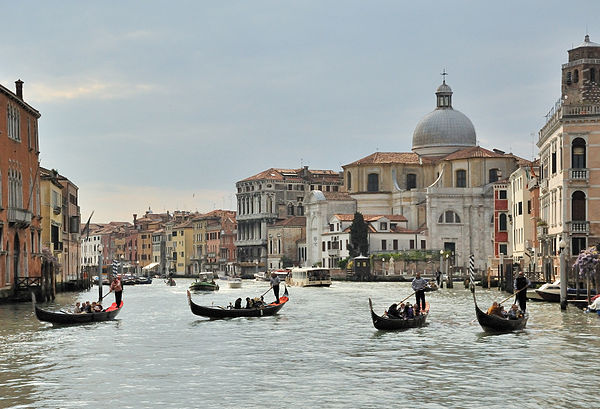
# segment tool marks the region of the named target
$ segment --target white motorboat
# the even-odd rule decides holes
[[[242,286],[242,279],[240,278],[231,278],[227,280],[228,286],[230,288],[241,288]]]
[[[327,287],[331,285],[331,277],[329,269],[325,268],[313,268],[305,267],[303,268],[293,268],[286,279],[286,284],[293,286],[299,286],[303,287],[310,286],[314,286]]]

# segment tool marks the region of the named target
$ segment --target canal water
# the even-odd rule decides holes
[[[400,332],[378,332],[372,325],[367,301],[370,296],[378,313],[411,293],[410,283],[362,283],[334,282],[330,288],[289,288],[290,300],[277,316],[211,321],[192,314],[187,303],[186,288],[192,280],[179,279],[175,287],[167,287],[161,279],[150,285],[125,286],[124,307],[116,321],[60,328],[36,320],[30,304],[0,305],[0,408],[255,408],[259,407],[362,408],[420,407],[425,408],[600,407],[597,395],[600,366],[600,317],[571,307],[563,313],[557,304],[529,302],[530,320],[525,331],[501,335],[485,335],[475,320],[472,294],[460,284],[427,294],[432,309],[426,327]],[[269,283],[245,280],[241,289],[229,289],[223,280],[219,292],[193,294],[193,300],[199,304],[227,305],[238,297],[257,296],[267,290]],[[50,308],[71,307],[77,301],[98,299],[96,286],[90,292],[61,294]],[[477,288],[478,303],[483,308],[506,297],[505,293]],[[272,291],[265,296],[266,302],[273,299]]]

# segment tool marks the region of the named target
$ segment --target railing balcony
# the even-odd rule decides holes
[[[580,168],[573,168],[569,170],[570,179],[574,181],[588,181],[588,177],[589,173],[588,169]]]
[[[336,256],[340,254],[340,250],[338,249],[332,249],[334,248],[330,249],[329,248],[328,253],[329,255]]]
[[[589,221],[571,221],[566,223],[568,227],[568,229],[570,233],[589,233]]]
[[[548,179],[543,179],[539,181],[539,185],[542,192],[547,191],[548,187]]]
[[[53,248],[54,252],[59,252],[63,251],[63,242],[55,242],[51,244],[53,244]]]
[[[32,213],[25,209],[18,208],[12,207],[8,207],[7,217],[8,223],[12,223],[26,227],[31,224],[32,217]]]
[[[546,226],[537,226],[537,233],[538,237],[542,237],[548,235],[548,227]]]

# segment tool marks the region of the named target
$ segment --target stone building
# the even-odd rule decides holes
[[[548,113],[546,123],[539,132],[538,146],[540,153],[540,207],[541,207],[539,236],[542,261],[546,274],[554,276],[559,276],[559,244],[562,240],[567,256],[566,265],[571,266],[574,259],[583,248],[600,243],[600,206],[594,205],[600,197],[600,44],[593,43],[587,34],[583,43],[568,51],[568,62],[562,65],[561,98]]]
[[[451,255],[450,264],[460,269],[466,268],[470,255],[474,254],[476,268],[485,269],[488,255],[492,253],[493,211],[493,183],[516,170],[519,158],[496,149],[488,150],[477,145],[475,128],[469,118],[453,108],[452,101],[453,91],[444,81],[436,90],[436,109],[425,116],[416,126],[412,141],[412,152],[378,152],[343,166],[345,191],[357,201],[358,211],[366,215],[403,215],[407,220],[409,229],[427,232],[427,250],[448,250]]]
[[[306,166],[299,169],[280,169],[272,168],[240,181],[236,183],[237,193],[237,215],[238,231],[236,243],[240,274],[245,277],[252,277],[256,270],[264,270],[268,269],[267,231],[269,226],[280,220],[296,216],[303,216],[305,212],[305,196],[311,191],[316,190],[328,192],[338,192],[342,184],[342,180],[339,173],[331,170],[311,170]]]

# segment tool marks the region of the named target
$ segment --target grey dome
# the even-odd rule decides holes
[[[467,116],[459,111],[453,109],[451,101],[452,94],[452,90],[445,82],[438,87],[436,92],[437,98],[437,109],[424,116],[417,125],[413,134],[412,150],[419,155],[429,156],[444,155],[465,147],[476,146],[476,134],[474,126]]]

